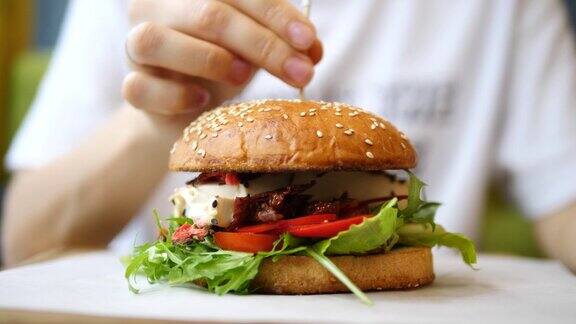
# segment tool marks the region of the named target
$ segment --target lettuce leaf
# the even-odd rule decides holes
[[[388,248],[387,243],[394,235],[396,227],[396,223],[398,210],[396,207],[397,199],[395,198],[382,205],[376,216],[364,220],[361,224],[351,226],[348,230],[341,232],[335,237],[318,242],[312,247],[321,254],[335,255],[354,254],[365,253],[382,247]]]
[[[473,241],[464,235],[459,233],[452,233],[445,231],[443,227],[439,225],[433,227],[428,224],[416,224],[406,224],[397,229],[397,233],[399,237],[399,243],[408,246],[426,246],[430,247],[439,246],[444,246],[458,249],[460,252],[463,260],[466,264],[471,265],[477,263],[476,251]]]

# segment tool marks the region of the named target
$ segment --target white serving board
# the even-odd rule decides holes
[[[435,258],[436,281],[433,285],[418,290],[368,293],[374,304],[370,307],[359,302],[352,294],[301,296],[268,296],[260,295],[238,296],[234,295],[216,296],[201,290],[177,287],[153,286],[136,295],[129,292],[123,276],[123,268],[117,256],[110,252],[95,252],[0,272],[0,309],[41,311],[114,317],[146,318],[171,320],[253,322],[389,322],[397,323],[448,322],[462,323],[467,322],[497,323],[504,322],[531,323],[576,323],[576,277],[557,262],[499,256],[480,255],[478,271],[471,270],[454,255],[441,254]]]

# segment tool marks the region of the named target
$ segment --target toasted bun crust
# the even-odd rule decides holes
[[[340,103],[330,103],[318,101],[283,100],[260,100],[220,107],[205,113],[187,127],[172,149],[169,167],[174,171],[196,171],[203,172],[216,171],[261,172],[355,170],[377,170],[408,169],[416,166],[416,153],[408,139],[389,122],[380,117],[356,107]]]
[[[394,249],[389,253],[360,256],[338,256],[329,258],[340,268],[362,291],[408,289],[430,284],[434,278],[431,248],[421,247],[404,248]],[[267,258],[262,264],[258,274],[251,284],[259,293],[284,294],[311,294],[349,292],[349,290],[334,277],[321,265],[309,256],[285,256],[275,262]]]

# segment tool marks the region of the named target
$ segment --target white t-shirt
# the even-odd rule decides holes
[[[429,199],[444,202],[436,220],[447,228],[476,237],[487,182],[494,176],[509,176],[510,189],[529,217],[537,217],[556,211],[576,201],[576,59],[573,39],[561,1],[409,0],[390,1],[348,0],[327,1],[317,0],[313,3],[312,18],[324,43],[325,55],[306,94],[309,98],[348,102],[383,115],[405,132],[416,146],[420,157],[417,172],[429,185],[427,195]],[[97,1],[76,1],[72,3],[50,67],[33,106],[7,155],[7,167],[12,170],[38,167],[71,150],[84,138],[105,122],[111,112],[121,106],[120,83],[127,70],[124,58],[124,41],[129,28],[126,2],[112,0]],[[170,173],[150,200],[144,203],[140,212],[112,245],[124,249],[132,245],[135,235],[144,240],[152,236],[151,208],[155,207],[166,213],[171,210],[167,198],[174,188],[182,185],[191,175]],[[294,98],[298,92],[264,72],[260,72],[238,100],[258,98]]]

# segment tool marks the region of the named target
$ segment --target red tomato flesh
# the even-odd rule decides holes
[[[224,179],[226,184],[229,185],[236,185],[240,184],[240,181],[236,173],[226,173]]]
[[[279,238],[275,235],[246,233],[228,232],[216,232],[214,235],[214,241],[217,246],[224,250],[238,251],[252,253],[272,251],[274,242]]]
[[[269,232],[275,230],[279,227],[279,222],[272,222],[270,223],[265,223],[254,225],[242,227],[238,229],[237,228],[237,232],[242,233],[255,233],[253,234],[264,233]]]
[[[318,224],[322,223],[335,221],[337,218],[336,214],[316,214],[314,215],[304,216],[291,219],[285,220],[280,221],[281,228],[284,228],[292,226],[303,225]]]
[[[317,238],[328,238],[336,236],[339,232],[344,231],[348,229],[355,224],[359,224],[363,222],[365,218],[364,216],[356,216],[336,221],[318,224],[306,225],[297,225],[288,227],[286,231],[291,234],[298,237]]]
[[[287,231],[285,230],[291,226],[306,225],[315,224],[319,224],[327,222],[335,221],[337,218],[336,214],[318,214],[312,215],[299,217],[292,219],[276,221],[277,222],[266,223],[248,226],[243,227],[238,229],[237,232],[244,233],[266,233],[271,232],[276,234],[280,234]]]

